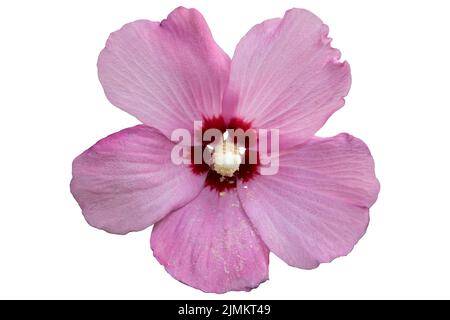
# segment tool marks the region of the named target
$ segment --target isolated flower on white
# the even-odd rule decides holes
[[[131,23],[111,35],[98,60],[99,77],[108,98],[113,104],[138,118],[144,124],[123,130],[101,140],[74,160],[71,190],[89,224],[109,232],[119,234],[142,230],[154,224],[151,240],[154,255],[173,277],[203,291],[220,293],[232,290],[250,290],[268,279],[269,251],[273,253],[292,266],[309,269],[349,253],[365,232],[369,221],[369,208],[377,198],[379,185],[374,173],[374,162],[367,147],[361,140],[344,133],[327,139],[313,136],[334,112],[344,105],[344,98],[350,89],[351,77],[348,63],[339,61],[340,52],[331,47],[327,28],[318,17],[305,10],[291,9],[281,18],[268,20],[252,28],[238,44],[232,60],[217,46],[203,17],[194,9],[177,8],[161,23],[142,20]],[[171,160],[171,152],[175,144],[170,139],[173,131],[182,128],[194,133],[193,122],[202,119],[204,128],[229,129],[278,129],[280,135],[279,170],[275,175],[260,175],[261,164],[241,163],[234,144],[226,144],[216,150],[211,163],[176,165]]]

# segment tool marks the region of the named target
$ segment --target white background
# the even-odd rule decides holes
[[[450,6],[447,1],[302,1],[262,0],[134,1],[16,1],[0,3],[0,298],[140,298],[157,299],[362,298],[450,298],[450,176],[449,172],[450,104],[450,44],[448,35]],[[88,226],[69,190],[72,159],[103,136],[138,123],[136,119],[112,106],[105,97],[97,78],[96,60],[109,34],[128,22],[141,18],[159,21],[178,5],[197,8],[203,13],[218,43],[231,55],[239,39],[255,24],[269,18],[281,16],[290,7],[305,7],[321,17],[329,25],[334,46],[340,49],[352,67],[353,85],[344,108],[335,114],[319,133],[328,136],[345,131],[363,139],[370,147],[376,162],[376,171],[381,184],[379,199],[372,209],[370,229],[350,255],[310,271],[292,268],[271,254],[270,280],[249,293],[207,294],[184,285],[173,279],[153,257],[149,247],[150,229],[125,236],[114,236]]]

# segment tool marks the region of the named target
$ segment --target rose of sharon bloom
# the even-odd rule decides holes
[[[111,35],[98,60],[99,77],[109,102],[138,118],[143,124],[120,131],[101,140],[74,160],[71,190],[89,224],[110,233],[121,234],[142,230],[152,225],[151,245],[154,255],[173,277],[184,283],[207,292],[221,293],[233,290],[250,290],[268,279],[269,251],[292,266],[309,269],[349,253],[365,232],[369,221],[369,208],[376,200],[379,190],[372,157],[364,142],[346,133],[329,138],[319,138],[314,135],[334,112],[344,105],[344,98],[350,89],[351,77],[348,63],[339,61],[341,53],[330,46],[327,26],[315,15],[305,10],[295,9],[287,11],[284,17],[268,20],[252,28],[240,41],[231,60],[216,43],[202,15],[194,9],[177,8],[162,23],[143,20],[130,23]],[[224,167],[205,163],[176,165],[171,160],[171,152],[175,144],[170,139],[174,129],[183,128],[193,133],[193,121],[203,120],[203,129],[279,129],[280,143],[278,172],[273,175],[261,175],[259,163]],[[233,145],[227,145],[226,150],[234,150]]]

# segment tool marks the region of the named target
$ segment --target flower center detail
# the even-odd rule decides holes
[[[206,132],[210,129],[217,129],[223,134],[219,142],[214,141],[200,145],[191,147],[191,168],[194,174],[206,174],[205,185],[220,193],[224,191],[236,188],[238,180],[246,182],[253,178],[257,174],[257,169],[259,165],[259,158],[255,151],[250,150],[248,141],[244,140],[244,142],[235,140],[236,135],[232,136],[230,129],[235,132],[240,129],[244,132],[251,129],[251,123],[250,123],[234,117],[227,124],[221,116],[208,119],[203,119],[202,134]],[[201,164],[195,161],[195,155],[197,150],[201,155],[205,153],[210,157],[202,158]],[[251,159],[256,161],[249,161]]]
[[[228,130],[223,135],[223,141],[222,141],[214,147],[215,146],[207,145],[208,149],[213,150],[211,160],[210,167],[216,172],[222,176],[227,177],[232,177],[236,171],[238,171],[240,166],[243,161],[243,157],[246,151],[245,147],[240,147],[228,139]]]

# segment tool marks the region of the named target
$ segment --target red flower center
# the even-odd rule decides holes
[[[257,174],[257,169],[259,165],[259,159],[257,149],[253,144],[257,140],[254,130],[251,130],[251,123],[235,118],[231,119],[227,124],[221,116],[209,119],[204,119],[202,125],[202,138],[209,129],[216,129],[222,134],[219,141],[203,141],[197,146],[191,146],[191,168],[195,174],[200,174],[207,173],[205,184],[211,188],[219,192],[231,189],[236,188],[237,179],[247,182]],[[196,152],[202,156],[194,157]],[[255,140],[252,143],[252,135]]]

